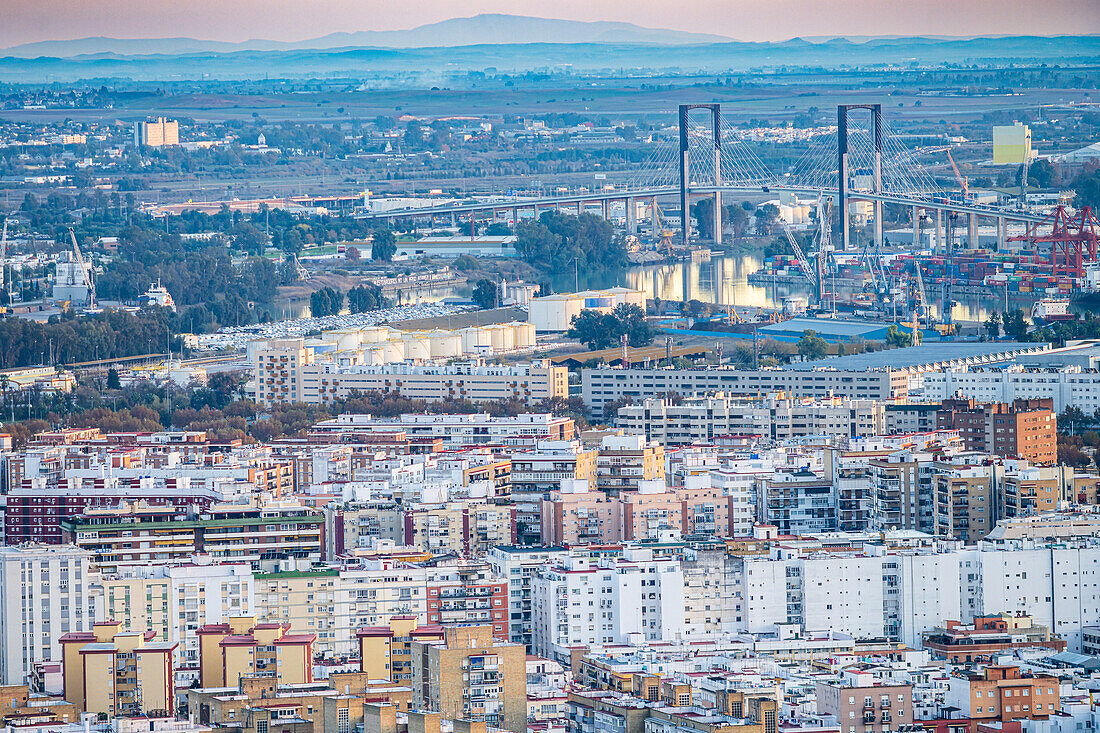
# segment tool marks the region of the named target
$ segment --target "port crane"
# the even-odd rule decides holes
[[[800,268],[806,277],[816,288],[819,282],[817,273],[799,244],[792,230],[785,220],[779,219],[780,223],[788,241],[798,260]]]
[[[87,309],[91,309],[95,308],[95,292],[91,269],[90,265],[86,264],[76,239],[74,229],[69,229],[73,250],[74,258],[80,270],[84,284],[88,291]]]

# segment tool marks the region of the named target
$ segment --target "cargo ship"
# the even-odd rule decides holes
[[[1070,302],[1068,299],[1056,298],[1045,298],[1035,302],[1032,309],[1031,316],[1033,320],[1040,320],[1045,322],[1064,321],[1075,320],[1076,316],[1069,311]]]

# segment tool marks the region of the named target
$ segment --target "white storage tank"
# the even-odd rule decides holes
[[[361,344],[361,337],[358,329],[334,329],[323,332],[321,338],[326,341],[335,343],[339,351],[358,349]]]
[[[564,332],[570,328],[572,319],[579,315],[584,305],[584,298],[573,294],[561,294],[532,299],[529,306],[529,321],[534,324],[537,332]]]
[[[531,323],[515,321],[508,324],[513,329],[513,335],[514,347],[518,349],[523,348],[529,348],[534,346],[536,342],[536,333],[535,326]]]
[[[387,343],[371,343],[363,345],[362,350],[363,358],[362,363],[366,365],[382,365],[387,363]]]
[[[487,329],[490,333],[492,343],[494,351],[498,353],[512,350],[514,347],[514,342],[513,331],[508,325],[496,325],[488,326]]]
[[[461,340],[462,352],[465,354],[482,354],[492,346],[491,335],[484,327],[476,326],[472,326],[458,330]]]
[[[381,326],[370,326],[360,329],[360,335],[361,343],[365,344],[374,343],[380,343],[386,341],[389,337],[389,328]]]
[[[384,350],[384,363],[395,363],[404,361],[406,352],[404,341],[399,338],[393,338],[381,343]]]
[[[462,339],[460,335],[453,332],[440,329],[431,331],[428,335],[429,341],[430,351],[432,358],[448,358],[460,356],[462,353]]]
[[[405,334],[400,338],[404,345],[404,360],[430,360],[431,354],[430,337],[424,332],[410,332]]]

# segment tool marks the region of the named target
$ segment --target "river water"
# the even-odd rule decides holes
[[[696,300],[709,304],[732,305],[746,317],[754,316],[756,308],[779,308],[785,296],[800,295],[809,298],[811,291],[809,285],[782,284],[758,285],[749,283],[747,276],[763,267],[762,257],[759,253],[713,256],[709,261],[634,266],[617,273],[576,271],[559,273],[550,281],[555,293],[623,286],[644,290],[648,297],[674,302]],[[995,310],[1005,310],[1003,298],[991,296],[956,296],[952,316],[958,322],[982,322]],[[449,297],[470,297],[470,287],[443,286],[426,293],[419,293],[416,299],[406,296],[402,303],[433,302]],[[295,318],[309,316],[308,300],[281,302],[271,310],[276,318]],[[937,316],[941,297],[938,285],[929,283],[927,295]]]

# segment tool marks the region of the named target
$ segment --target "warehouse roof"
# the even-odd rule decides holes
[[[916,346],[790,364],[783,368],[797,370],[810,370],[818,368],[859,371],[863,370],[884,369],[926,371],[964,363],[975,364],[985,364],[1009,360],[1020,354],[1048,350],[1050,343],[1012,342],[967,342],[946,341],[926,343]]]
[[[824,336],[828,335],[852,338],[887,330],[891,324],[880,322],[852,319],[791,318],[791,319],[759,328],[758,332],[762,334],[783,333],[801,333],[807,330],[813,330],[819,335]]]

